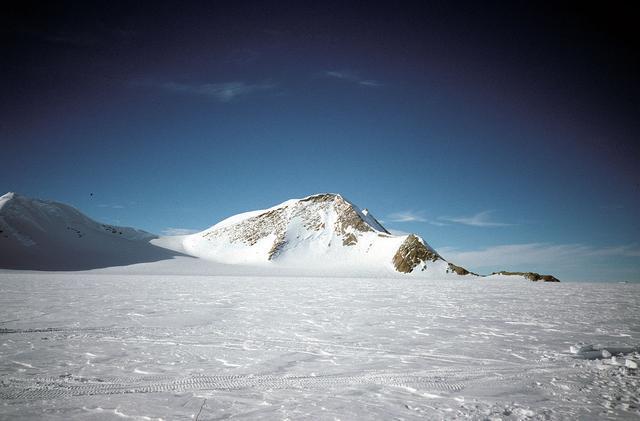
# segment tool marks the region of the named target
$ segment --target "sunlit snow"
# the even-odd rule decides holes
[[[238,418],[249,419],[419,419],[466,418],[519,419],[536,418],[637,419],[640,413],[638,369],[640,336],[640,284],[542,283],[513,280],[467,279],[448,280],[231,276],[132,274],[125,269],[66,273],[0,272],[0,419],[198,419]]]

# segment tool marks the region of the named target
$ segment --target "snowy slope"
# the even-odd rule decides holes
[[[61,203],[27,198],[14,193],[8,193],[0,197],[0,268],[43,270],[76,270],[125,265],[171,258],[176,254],[148,243],[155,235],[132,228],[102,224],[91,219],[72,207]]]
[[[271,267],[298,268],[312,274],[334,271],[344,274],[370,273],[374,271],[381,274],[398,273],[409,273],[427,277],[444,278],[470,274],[461,268],[457,271],[417,235],[392,236],[368,211],[362,211],[356,206],[338,194],[319,194],[300,199],[290,200],[268,209],[235,215],[199,233],[184,237],[183,242],[184,250],[189,254],[220,263],[244,265],[263,265]]]

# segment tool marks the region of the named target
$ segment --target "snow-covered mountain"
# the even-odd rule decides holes
[[[10,192],[0,197],[0,269],[56,270],[83,270],[172,260],[153,267],[156,272],[183,273],[187,268],[205,273],[251,273],[344,276],[411,276],[440,279],[474,277],[478,275],[447,261],[418,235],[391,235],[367,209],[362,210],[338,194],[318,194],[288,201],[268,209],[243,213],[230,217],[199,233],[183,236],[161,237],[133,228],[113,226],[96,222],[71,206],[56,202],[27,198]],[[528,272],[500,272],[489,276],[493,278],[518,277],[534,281],[557,281],[555,277]]]
[[[154,261],[170,258],[176,254],[148,243],[155,235],[132,228],[102,224],[91,219],[72,207],[61,203],[28,198],[14,193],[8,193],[0,197],[0,268],[43,270],[75,270],[126,265],[136,263]]]
[[[266,265],[307,269],[311,272],[324,272],[328,268],[344,273],[368,273],[375,271],[382,273],[410,273],[428,277],[473,276],[470,272],[447,262],[421,238],[413,234],[401,236],[391,235],[366,209],[362,210],[338,194],[319,194],[300,199],[290,200],[268,209],[239,214],[226,219],[206,230],[185,237],[183,241],[184,251],[192,255],[217,262],[231,264]]]

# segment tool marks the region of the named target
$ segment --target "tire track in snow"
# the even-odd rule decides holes
[[[455,371],[451,369],[437,369],[418,373],[393,373],[374,371],[356,375],[344,375],[340,374],[320,375],[201,375],[178,378],[155,376],[139,378],[128,378],[124,377],[100,379],[93,379],[73,377],[55,378],[6,378],[0,380],[0,398],[4,400],[34,400],[78,396],[103,395],[136,393],[184,392],[210,390],[228,390],[253,389],[258,390],[281,389],[325,389],[363,385],[406,387],[428,391],[459,392],[470,385],[498,383],[507,383],[527,374],[503,368],[470,368]],[[548,370],[548,367],[537,367],[527,371]]]
[[[210,390],[228,390],[251,389],[263,390],[274,389],[318,389],[364,385],[399,386],[410,386],[418,389],[457,392],[462,390],[466,385],[464,381],[451,381],[437,377],[428,377],[415,375],[373,373],[361,375],[332,375],[300,376],[254,375],[196,376],[158,382],[140,380],[128,382],[108,382],[97,380],[68,381],[37,379],[29,380],[5,379],[0,387],[0,398],[4,400],[34,400],[78,396],[103,395],[135,393],[182,392]]]
[[[93,333],[99,333],[106,334],[120,332],[128,332],[157,333],[168,332],[170,329],[163,328],[132,326],[128,327],[56,327],[34,328],[17,329],[5,328],[0,328],[0,334],[18,334],[41,333],[57,333],[70,334]]]

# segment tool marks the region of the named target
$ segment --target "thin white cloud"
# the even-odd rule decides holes
[[[188,84],[168,82],[157,85],[164,90],[173,93],[209,97],[221,102],[227,103],[236,100],[237,98],[247,96],[262,91],[266,91],[274,89],[276,85],[272,83],[250,84],[239,81],[232,82],[199,84]]]
[[[199,231],[199,230],[194,229],[182,228],[168,227],[163,230],[162,233],[163,234],[167,236],[187,235],[195,233]]]
[[[640,257],[640,247],[636,245],[624,245],[618,246],[596,247],[579,244],[561,244],[557,245],[545,243],[526,243],[524,244],[513,244],[493,246],[477,250],[462,250],[451,247],[443,247],[438,249],[439,253],[447,259],[463,266],[476,267],[495,267],[502,268],[510,266],[529,265],[538,265],[581,266],[598,257]]]
[[[408,222],[421,222],[426,223],[437,226],[445,226],[449,224],[436,220],[432,220],[427,218],[424,211],[406,210],[392,213],[387,216],[387,220],[391,222],[405,223]]]
[[[362,86],[371,87],[380,87],[384,85],[376,80],[369,79],[365,79],[361,77],[357,74],[352,72],[346,71],[337,71],[328,71],[324,72],[324,76],[328,78],[332,78],[354,83]]]
[[[124,209],[125,207],[124,205],[116,204],[98,204],[97,206],[101,208],[121,209]]]
[[[427,220],[424,216],[422,211],[406,210],[408,211],[401,211],[393,213],[388,215],[387,219],[392,222],[427,222]]]
[[[601,205],[600,208],[604,210],[611,211],[615,211],[624,209],[624,206],[620,204],[607,204],[605,205]]]
[[[365,86],[374,87],[380,87],[384,85],[382,83],[375,80],[360,80],[358,83],[361,85]]]
[[[492,221],[490,217],[492,211],[483,211],[471,216],[463,217],[439,217],[438,219],[443,221],[465,225],[479,227],[499,227],[512,226],[513,224],[506,223],[500,222]]]

